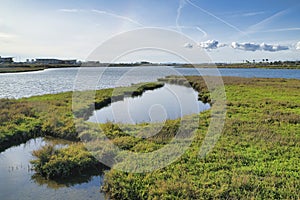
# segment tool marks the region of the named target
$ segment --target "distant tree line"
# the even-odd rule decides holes
[[[253,59],[251,63],[249,60],[244,60],[243,63],[252,64],[250,63],[257,64],[262,64],[277,65],[300,65],[300,61],[274,61],[269,62],[269,59],[262,59],[262,61],[260,61],[260,62],[254,59]]]

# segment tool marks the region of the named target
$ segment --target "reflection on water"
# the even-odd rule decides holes
[[[68,141],[45,138],[37,138],[28,141],[26,144],[22,144],[18,146],[10,148],[0,154],[0,189],[1,199],[75,199],[104,199],[104,195],[99,192],[103,177],[99,171],[95,171],[89,174],[83,174],[80,176],[76,176],[69,179],[65,179],[57,181],[53,181],[47,180],[36,174],[31,168],[30,162],[33,158],[31,152],[47,144],[53,144],[62,147],[68,144]]]
[[[165,86],[161,88],[151,91],[147,91],[138,97],[127,97],[123,100],[114,102],[108,106],[94,112],[94,114],[90,117],[88,121],[98,123],[105,123],[109,121],[119,123],[134,124],[146,122],[163,122],[169,119],[175,119],[180,118],[186,115],[199,113],[210,108],[210,104],[198,101],[198,93],[190,87],[169,84],[165,84]]]
[[[31,180],[32,180],[39,186],[45,186],[48,188],[53,189],[57,189],[61,188],[77,186],[77,185],[90,183],[94,182],[95,184],[97,183],[101,183],[101,180],[99,176],[102,172],[98,171],[97,173],[95,170],[95,172],[87,174],[82,174],[79,176],[70,178],[66,178],[58,180],[48,180],[38,174],[34,174],[31,176]]]

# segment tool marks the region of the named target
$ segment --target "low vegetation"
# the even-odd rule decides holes
[[[80,109],[72,111],[72,92],[67,92],[65,93],[46,95],[20,99],[16,100],[10,99],[0,99],[0,152],[7,148],[24,142],[32,138],[40,136],[52,136],[54,137],[77,141],[79,140],[77,130],[76,132],[74,121],[74,115],[79,118],[85,118],[89,112],[92,112],[90,102],[83,100],[80,104]],[[96,92],[93,101],[95,108],[108,105],[112,99],[116,98],[121,99],[128,95],[134,96],[142,94],[145,90],[149,90],[161,87],[164,85],[160,83],[146,83],[142,84],[138,84],[128,88],[108,89],[101,90]],[[84,96],[84,92],[79,94]]]
[[[193,68],[216,68],[214,67],[221,68],[257,68],[276,69],[300,69],[300,62],[298,61],[278,61],[270,62],[266,60],[268,59],[264,59],[260,61],[256,61],[254,60],[250,62],[250,61],[245,60],[244,63],[226,63],[206,64],[182,64],[176,65],[176,67]]]
[[[0,67],[0,73],[9,73],[24,72],[39,71],[46,69],[43,67]]]
[[[212,151],[205,158],[200,158],[198,154],[209,125],[211,112],[207,111],[195,116],[200,119],[197,125],[197,131],[190,147],[181,157],[171,164],[163,168],[147,173],[134,173],[124,172],[113,169],[106,172],[104,182],[101,189],[109,199],[300,199],[300,181],[300,95],[300,80],[284,79],[271,79],[223,77],[227,98],[227,110],[225,126],[222,134]],[[78,143],[62,149],[56,149],[50,146],[34,152],[37,158],[33,161],[33,165],[39,173],[49,178],[60,176],[67,176],[74,173],[81,173],[86,167],[90,167],[96,164],[93,155],[98,159],[114,158],[117,167],[127,167],[129,161],[125,159],[116,151],[103,143],[92,144],[93,139],[107,137],[118,149],[134,152],[152,152],[165,146],[174,137],[180,125],[178,120],[167,121],[164,125],[154,124],[123,125],[110,123],[100,125],[84,122],[85,112],[91,107],[83,101],[76,114],[80,125],[76,129],[80,135],[75,131],[73,115],[71,108],[72,93],[67,93],[52,95],[47,95],[16,100],[1,99],[0,144],[2,150],[12,145],[29,139],[38,135],[51,135],[57,137],[86,141],[85,147]],[[188,81],[196,90],[200,91],[200,98],[210,103],[210,97],[205,85],[204,80],[198,77],[187,77]],[[109,89],[96,92],[96,106],[103,106],[109,97],[113,94],[113,90]],[[148,135],[158,127],[162,129],[155,135]],[[167,82],[173,82],[170,76]],[[99,128],[102,134],[99,136]]]
[[[74,144],[62,149],[57,149],[52,145],[45,146],[40,149],[32,152],[36,159],[31,161],[31,163],[36,172],[45,177],[49,179],[61,178],[65,178],[74,175],[80,174],[92,169],[98,169],[99,163],[94,156],[86,150],[83,144],[77,143],[79,144]]]
[[[116,64],[100,63],[86,63],[82,65],[78,64],[71,65],[65,64],[47,64],[49,65],[41,64],[36,64],[18,63],[4,64],[0,64],[0,73],[10,73],[25,72],[38,71],[51,68],[55,68],[78,67],[127,67],[129,66],[134,67],[138,67],[142,66],[144,67],[151,66],[149,67],[158,66],[170,66],[188,68],[216,68],[214,67],[221,68],[255,68],[278,69],[300,69],[300,61],[278,61],[270,62],[265,60],[263,61],[246,61],[243,63],[233,63],[229,64],[227,63],[205,64],[179,64],[175,63],[171,64],[144,63],[120,63]]]
[[[79,63],[78,65],[60,64],[43,64],[17,63],[1,63],[0,66],[0,73],[10,73],[25,72],[38,71],[50,68],[58,68],[75,67],[80,67]]]
[[[148,173],[135,174],[113,170],[108,171],[105,176],[105,180],[102,189],[110,199],[300,199],[300,169],[299,165],[300,141],[300,80],[272,79],[249,79],[228,77],[224,79],[227,96],[227,119],[223,133],[212,152],[202,159],[198,157],[198,152],[208,127],[209,111],[200,114],[201,124],[196,137],[189,150],[178,160],[165,168]],[[153,150],[146,141],[143,145],[139,143],[132,147],[131,151],[141,150],[146,152]],[[196,86],[200,82],[198,77],[189,77],[188,80]],[[122,162],[117,164],[122,165]]]

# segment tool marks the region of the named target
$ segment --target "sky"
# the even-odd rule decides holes
[[[10,0],[1,0],[0,13],[0,56],[13,56],[18,61],[35,58],[51,58],[89,60],[91,54],[101,45],[131,31],[150,28],[149,27],[176,32],[188,40],[179,42],[173,41],[177,46],[171,48],[177,48],[184,51],[193,51],[196,57],[196,52],[205,53],[211,62],[240,62],[267,59],[271,61],[280,60],[300,60],[300,0],[253,0],[249,1],[211,0],[89,0]],[[178,57],[157,51],[150,52],[142,50],[119,58],[118,62],[133,62],[145,60],[152,62],[178,62],[183,61]],[[160,36],[138,32],[142,34],[139,39],[164,43],[166,39],[171,43],[171,38],[176,40],[176,36],[168,38],[164,33]],[[99,62],[111,62],[105,58],[119,55],[103,55],[115,53],[108,51],[98,56]],[[130,41],[124,40],[118,44],[121,49],[126,46],[135,42],[135,37],[131,37]],[[198,62],[203,61],[199,55]]]

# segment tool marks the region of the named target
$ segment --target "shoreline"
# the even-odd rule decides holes
[[[259,68],[264,69],[300,69],[300,65],[294,65],[284,64],[280,65],[274,64],[260,63],[256,63],[258,64],[184,64],[175,66],[175,67],[182,68],[218,68],[223,69],[221,68],[238,69],[244,69],[242,68],[249,69],[255,69]]]
[[[164,66],[169,67],[171,66],[175,68],[201,68],[206,69],[213,68],[226,69],[224,68],[233,69],[300,69],[300,65],[281,65],[259,64],[226,64],[222,65],[218,64],[182,64],[166,65],[162,64],[160,65],[156,64],[150,65],[143,65],[127,64],[95,65],[88,66],[76,65],[49,65],[27,64],[16,64],[6,65],[0,64],[0,74],[11,73],[29,72],[40,71],[47,69],[64,68],[69,68],[78,67],[78,68],[82,67],[86,68],[93,67],[113,67],[156,67],[160,67]]]
[[[15,73],[28,72],[41,71],[46,69],[65,68],[80,67],[80,65],[68,65],[64,64],[60,65],[51,65],[33,64],[14,64],[6,65],[0,64],[0,73],[4,73],[2,74],[9,73]]]

